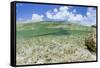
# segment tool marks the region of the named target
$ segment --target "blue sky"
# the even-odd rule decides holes
[[[45,5],[37,4],[33,4],[21,3],[17,3],[16,5],[17,19],[18,20],[20,19],[18,18],[23,18],[23,20],[30,19],[31,21],[32,14],[35,13],[40,14],[44,14],[45,16],[45,12],[52,9],[61,7],[57,5],[58,6],[54,5]]]
[[[48,21],[52,20],[51,21],[55,20],[59,21],[63,21],[67,20],[65,21],[75,22],[79,22],[86,25],[96,24],[96,8],[92,7],[85,7],[71,6],[54,5],[50,5],[38,4],[21,3],[17,3],[16,6],[16,20],[19,21],[36,21],[34,22],[39,21],[46,21],[50,20]]]

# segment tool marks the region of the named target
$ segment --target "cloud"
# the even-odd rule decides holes
[[[75,8],[72,12],[75,13],[77,12]]]
[[[96,10],[93,8],[88,8],[86,15],[87,16],[84,16],[83,20],[80,22],[86,25],[92,25],[96,24]]]
[[[96,10],[93,8],[88,8],[86,14],[86,15],[81,14],[77,13],[77,11],[78,10],[74,9],[71,11],[67,11],[71,8],[70,7],[62,6],[57,9],[56,7],[53,11],[50,11],[50,10],[46,12],[47,19],[48,18],[52,20],[59,20],[73,22],[77,22],[78,23],[79,21],[80,24],[87,25],[91,25],[96,24]]]
[[[32,14],[32,21],[35,22],[43,21],[43,17],[45,16],[37,14]]]
[[[59,11],[55,8],[54,11],[56,13]]]
[[[69,13],[67,10],[68,10],[68,7],[64,6],[60,7],[59,9],[55,8],[53,12],[51,11],[47,11],[46,14],[47,18],[57,20],[65,20],[67,17]]]
[[[82,20],[83,18],[84,17],[80,14],[78,14],[70,13],[68,17],[68,21],[73,22],[78,22]]]
[[[67,6],[63,6],[58,9],[61,11],[65,11],[69,9]]]
[[[96,16],[95,12],[96,14],[96,10],[93,8],[88,8],[87,12],[87,16],[90,16],[95,17]]]
[[[77,11],[75,9],[75,13],[73,12],[69,14],[69,16],[68,21],[73,22],[79,22],[81,24],[89,26],[92,25],[96,24],[96,10],[93,8],[88,8],[86,14],[87,15],[77,14],[76,13]]]

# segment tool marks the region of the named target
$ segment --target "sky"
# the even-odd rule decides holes
[[[17,3],[16,6],[16,21],[19,22],[32,22],[47,21],[65,21],[75,23],[73,22],[78,23],[85,25],[92,25],[96,24],[96,9],[95,7],[91,7],[75,6],[71,6],[55,5],[39,4],[23,3]]]

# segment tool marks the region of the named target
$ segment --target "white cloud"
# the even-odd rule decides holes
[[[86,11],[86,15],[83,16],[82,14],[78,14],[74,13],[73,12],[69,14],[69,16],[68,21],[75,22],[80,22],[80,24],[87,25],[88,26],[96,24],[96,10],[95,10],[92,8],[88,8],[87,13]],[[76,10],[75,12],[77,12]]]
[[[67,6],[63,6],[58,9],[61,11],[65,11],[69,9]]]
[[[49,11],[47,11],[46,14],[47,18],[52,19],[54,19],[53,14]]]
[[[75,13],[77,12],[75,8],[72,12]]]
[[[68,20],[68,21],[73,22],[80,22],[83,18],[84,17],[80,14],[78,14],[70,13]]]
[[[97,12],[93,9],[95,8],[88,8],[87,12],[87,16],[92,16],[93,17],[97,15],[95,13]]]
[[[87,16],[84,16],[83,20],[81,22],[86,25],[92,25],[96,24],[96,10],[93,8],[88,8],[86,15]]]
[[[43,21],[43,17],[45,16],[37,14],[32,14],[32,21],[35,22]]]
[[[54,11],[56,14],[58,12],[57,8],[55,8]]]
[[[47,18],[57,20],[65,20],[66,19],[68,14],[69,14],[68,9],[69,8],[64,6],[62,7],[58,8],[60,9],[55,8],[53,12],[49,11],[46,12],[46,14]]]
[[[88,8],[87,13],[86,11],[86,15],[81,14],[77,13],[77,10],[75,9],[71,10],[73,11],[69,11],[67,10],[71,8],[69,7],[62,6],[62,8],[61,6],[58,10],[56,7],[53,11],[47,11],[46,14],[47,18],[54,20],[63,20],[64,21],[65,20],[71,22],[75,23],[73,22],[79,22],[80,24],[87,25],[91,25],[96,24],[96,10],[93,8]]]

